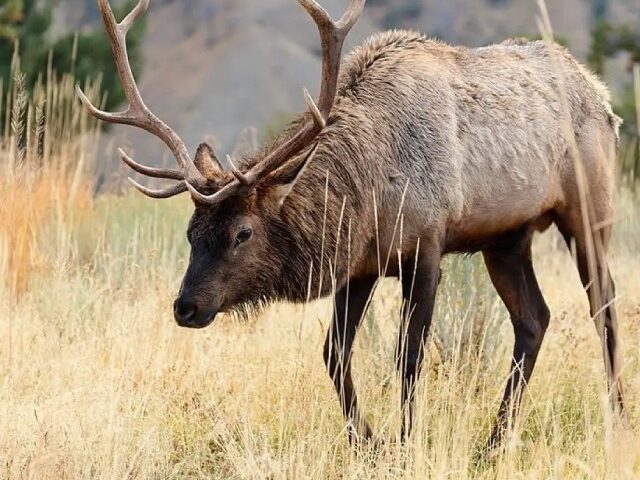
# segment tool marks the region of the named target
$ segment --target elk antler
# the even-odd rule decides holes
[[[112,49],[116,67],[124,92],[129,104],[127,110],[116,113],[111,113],[100,110],[92,104],[78,85],[75,87],[78,97],[91,114],[101,120],[109,123],[130,125],[143,129],[161,139],[173,153],[179,165],[180,170],[148,167],[137,163],[120,149],[119,153],[122,161],[134,170],[144,175],[156,178],[179,180],[177,184],[163,190],[151,190],[130,179],[134,186],[144,194],[153,198],[168,198],[187,191],[187,182],[199,185],[204,183],[205,179],[195,166],[182,139],[164,122],[149,110],[142,98],[132,72],[127,52],[126,35],[132,27],[148,9],[150,0],[140,0],[134,9],[118,24],[108,0],[98,0],[98,5]]]
[[[122,22],[117,23],[108,0],[98,0],[98,4],[111,45],[116,66],[129,106],[124,112],[108,113],[95,107],[77,85],[76,89],[78,97],[92,115],[105,122],[130,125],[143,129],[161,139],[174,154],[180,169],[162,169],[141,165],[119,150],[122,161],[139,173],[150,177],[179,180],[178,184],[163,190],[151,190],[130,179],[134,186],[144,194],[153,198],[167,198],[188,191],[196,201],[213,205],[241,191],[249,191],[263,178],[281,166],[289,159],[311,144],[325,127],[335,100],[343,45],[348,34],[363,12],[365,0],[350,0],[348,9],[339,21],[335,22],[315,0],[298,0],[315,22],[319,31],[322,51],[322,81],[318,105],[305,88],[304,93],[312,120],[301,126],[296,133],[244,174],[229,160],[234,180],[212,195],[204,195],[197,190],[207,182],[195,165],[183,141],[170,127],[150,111],[144,103],[133,75],[127,53],[126,36],[134,24],[148,9],[150,0],[141,0]]]
[[[304,92],[305,98],[313,121],[304,125],[287,141],[282,144],[240,178],[234,173],[238,179],[224,187],[212,195],[207,196],[199,193],[196,188],[187,182],[187,186],[197,201],[209,204],[216,204],[237,192],[239,188],[256,185],[260,180],[281,166],[289,159],[311,144],[314,140],[325,127],[335,100],[343,45],[347,36],[362,14],[366,0],[350,0],[347,11],[337,23],[332,19],[325,9],[314,0],[298,0],[315,22],[319,30],[322,52],[322,81],[319,100],[317,105],[305,88]]]

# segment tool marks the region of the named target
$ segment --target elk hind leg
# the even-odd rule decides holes
[[[607,256],[611,233],[611,215],[595,215],[592,211],[590,216],[591,222],[585,222],[579,212],[569,212],[559,217],[557,224],[569,248],[575,248],[576,261],[581,281],[588,295],[591,315],[594,321],[601,342],[611,402],[614,410],[622,412],[624,408],[623,381],[621,371],[622,362],[619,344],[619,330],[615,303],[615,287],[608,264]]]
[[[488,444],[488,451],[493,450],[501,444],[506,430],[515,417],[522,399],[522,394],[531,377],[549,321],[550,313],[539,287],[534,271],[531,256],[531,233],[527,227],[503,239],[495,245],[483,252],[485,262],[492,282],[510,314],[515,337],[510,376],[507,382],[497,419]]]

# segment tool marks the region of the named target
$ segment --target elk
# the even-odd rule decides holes
[[[403,301],[397,355],[403,409],[402,438],[409,436],[414,414],[414,397],[432,317],[443,255],[481,251],[492,282],[509,312],[515,336],[511,370],[490,442],[498,446],[520,403],[522,392],[531,376],[551,316],[537,282],[532,263],[532,235],[555,224],[575,253],[579,272],[601,340],[612,403],[621,412],[623,395],[613,283],[606,258],[612,229],[615,166],[620,119],[612,113],[607,89],[563,48],[551,42],[514,40],[478,49],[451,46],[411,31],[392,31],[373,35],[341,62],[343,42],[363,12],[365,0],[350,0],[345,15],[336,22],[315,0],[298,0],[318,27],[322,53],[322,79],[318,102],[304,89],[308,109],[273,142],[258,153],[229,161],[226,171],[210,146],[201,143],[192,159],[180,136],[147,108],[136,85],[127,56],[126,34],[149,7],[149,0],[143,0],[118,24],[107,0],[97,0],[129,107],[119,114],[101,111],[78,89],[79,99],[98,120],[141,128],[161,139],[175,156],[179,169],[142,166],[120,149],[122,161],[141,175],[176,181],[167,189],[153,190],[132,180],[136,189],[156,200],[189,192],[196,207],[186,235],[191,246],[190,262],[174,307],[175,320],[182,327],[203,328],[211,324],[218,313],[275,300],[302,302],[335,294],[335,309],[323,354],[354,440],[371,437],[372,431],[360,413],[351,375],[351,351],[355,336],[379,279],[392,276],[401,280]]]

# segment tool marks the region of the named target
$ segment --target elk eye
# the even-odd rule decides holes
[[[250,239],[251,239],[253,233],[251,228],[247,227],[244,227],[237,235],[235,245],[236,247],[244,243]]]

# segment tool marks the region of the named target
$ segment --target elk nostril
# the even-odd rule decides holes
[[[174,304],[174,315],[178,323],[188,322],[196,316],[197,310],[197,306],[195,302],[187,301],[182,299],[178,299]]]

